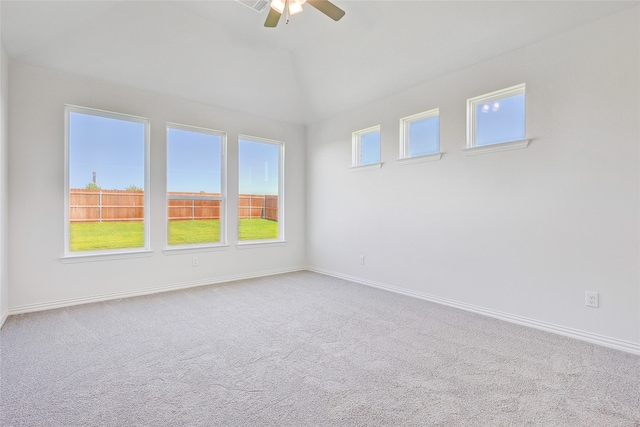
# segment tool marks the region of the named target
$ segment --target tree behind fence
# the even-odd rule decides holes
[[[70,222],[103,222],[126,221],[142,221],[144,217],[144,191],[70,189]],[[168,200],[168,215],[170,221],[185,220],[220,219],[220,200],[199,200],[193,199],[191,200]],[[278,196],[272,195],[258,195],[240,194],[239,199],[239,218],[262,218],[277,221],[278,217]],[[170,195],[191,196],[219,196],[219,194],[207,193],[193,193],[171,192]]]

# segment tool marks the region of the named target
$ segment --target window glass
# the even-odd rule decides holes
[[[525,85],[524,83],[472,98],[467,100],[467,148],[469,153],[476,152],[486,152],[501,151],[500,147],[489,147],[490,151],[484,150],[472,150],[475,148],[510,142],[517,144],[507,144],[503,146],[504,149],[523,148],[527,145],[525,126],[526,118],[525,113]]]
[[[381,163],[380,144],[380,126],[374,126],[369,128],[354,132],[352,135],[352,165],[353,167],[377,164]]]
[[[440,153],[439,132],[439,108],[430,110],[400,119],[400,159],[405,159],[414,157]]]
[[[525,95],[523,93],[517,95],[476,104],[476,145],[480,146],[510,141],[520,140],[525,138]]]
[[[361,158],[360,165],[366,165],[380,163],[380,132],[375,132],[367,134],[361,136]]]
[[[434,117],[409,123],[409,142],[409,157],[431,154],[439,152],[439,116]]]
[[[214,131],[178,125],[169,125],[167,131],[167,179],[168,245],[183,245],[217,243],[224,241],[223,224],[223,180],[222,165],[224,134]]]
[[[254,140],[246,138],[239,140],[238,153],[239,164],[238,237],[240,241],[252,241],[282,239],[282,231],[279,225],[282,220],[282,182],[281,169],[283,146],[280,142],[260,140]]]
[[[67,107],[68,191],[68,227],[67,252],[120,250],[147,247],[146,230],[145,163],[147,148],[147,132],[148,124],[146,120],[128,116],[74,107]]]

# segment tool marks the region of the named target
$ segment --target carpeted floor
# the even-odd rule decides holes
[[[10,317],[0,332],[0,425],[7,426],[485,426],[640,426],[640,357],[633,355],[313,273],[301,272]]]

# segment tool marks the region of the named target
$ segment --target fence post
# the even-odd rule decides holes
[[[103,191],[99,190],[99,221],[101,224],[102,220],[102,192]]]
[[[195,216],[195,201],[196,200],[192,199],[192,221],[194,220]]]

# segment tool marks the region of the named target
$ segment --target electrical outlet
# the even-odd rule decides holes
[[[199,261],[198,257],[193,257],[192,260],[192,266],[194,266],[194,267],[199,265]]]
[[[599,294],[596,292],[585,291],[585,305],[589,307],[599,308]]]
[[[364,265],[365,263],[365,259],[364,255],[360,255],[359,260],[360,265]]]

